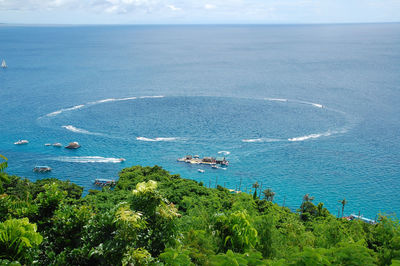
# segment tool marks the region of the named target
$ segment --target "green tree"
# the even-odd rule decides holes
[[[147,226],[145,230],[147,232],[142,234],[139,240],[140,245],[148,250],[153,256],[157,256],[164,250],[167,245],[174,246],[177,233],[176,218],[180,216],[177,209],[173,203],[171,203],[161,195],[157,188],[157,181],[150,180],[147,182],[142,182],[137,184],[129,199],[131,208],[143,215],[142,218],[145,222]]]
[[[392,260],[400,260],[400,224],[399,220],[390,217],[380,216],[378,225],[374,226],[369,236],[369,244],[377,251],[378,255],[378,259],[381,265],[388,265],[392,263]]]
[[[115,221],[118,228],[116,236],[117,237],[130,243],[135,243],[137,239],[137,235],[140,229],[146,228],[146,222],[142,220],[142,213],[138,212],[132,211],[127,203],[124,202],[120,204],[115,215]]]
[[[326,250],[324,249],[316,249],[308,247],[307,246],[304,250],[298,253],[294,254],[291,258],[292,262],[289,264],[293,265],[310,266],[314,266],[321,265],[319,266],[331,265],[330,261],[328,256],[326,256]]]
[[[3,171],[7,168],[8,164],[8,159],[4,156],[0,154],[0,159],[4,161],[0,162],[0,193],[2,193],[4,192],[3,183],[8,183],[9,181],[9,180],[6,174],[3,173]]]
[[[8,159],[4,156],[0,154],[0,158],[3,160],[0,164],[0,172],[2,172],[7,168],[8,164]]]
[[[167,265],[175,266],[179,266],[194,265],[191,261],[189,255],[189,251],[184,249],[183,250],[181,246],[176,249],[170,248],[166,248],[164,252],[160,254],[159,258]]]
[[[136,248],[130,247],[127,252],[123,255],[122,261],[122,265],[125,266],[148,265],[155,261],[154,260],[154,259],[148,251],[142,248]]]
[[[81,246],[82,246],[82,236],[84,228],[87,224],[89,220],[94,214],[89,206],[82,205],[82,206],[62,204],[54,213],[54,216],[51,218],[52,222],[51,228],[47,230],[47,236],[52,239],[51,247],[54,252],[59,253],[66,249],[72,250]]]
[[[257,183],[259,182],[255,182],[252,186],[252,188],[254,188],[253,200],[254,199],[258,198],[257,197],[257,189],[261,186]]]
[[[275,195],[275,191],[274,193],[271,188],[268,188],[263,191],[264,196],[267,201],[273,201]]]
[[[344,214],[344,210],[345,206],[347,203],[346,199],[344,197],[344,199],[339,201],[342,205],[342,214],[341,216],[342,218]]]
[[[17,260],[23,263],[30,263],[33,259],[34,251],[37,247],[43,240],[42,236],[36,232],[37,229],[35,224],[31,224],[27,218],[21,219],[13,219],[7,220],[0,224],[0,258],[3,259]]]
[[[216,225],[224,242],[225,250],[231,249],[236,252],[242,252],[254,247],[257,242],[257,230],[253,226],[250,221],[250,217],[245,210],[234,212],[228,215],[224,215],[218,216]]]
[[[303,202],[312,202],[314,199],[314,197],[309,195],[308,193],[304,195],[303,198]]]
[[[341,243],[338,247],[332,250],[332,264],[337,265],[348,265],[371,266],[377,264],[376,254],[371,250],[366,247],[361,243]]]
[[[238,265],[236,266],[252,265],[256,266],[257,265],[267,265],[265,260],[264,262],[261,253],[256,251],[249,251],[243,254],[238,253],[234,253],[232,250],[228,250],[225,254],[220,254],[212,256],[210,258],[209,264],[214,266],[225,266]]]
[[[52,216],[54,212],[58,207],[64,199],[67,194],[65,191],[60,190],[57,184],[55,183],[50,183],[52,184],[47,184],[42,187],[46,190],[43,192],[39,193],[36,199],[35,200],[38,206],[39,210],[39,216],[38,218],[43,221],[47,221],[46,219]]]

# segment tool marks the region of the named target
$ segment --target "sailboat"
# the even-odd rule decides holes
[[[1,65],[2,68],[7,68],[8,67],[5,60],[3,58]]]

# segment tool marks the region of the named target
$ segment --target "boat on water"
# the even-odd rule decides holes
[[[202,169],[198,169],[197,171],[201,173],[204,173],[206,171]]]
[[[114,186],[116,185],[116,181],[112,179],[97,179],[94,181],[94,185],[102,187],[107,186],[115,187]]]
[[[81,147],[78,142],[73,142],[69,143],[66,147],[65,145],[65,148],[70,149],[77,149]]]
[[[124,158],[119,158],[119,159],[121,163],[126,161],[126,159]]]
[[[342,217],[348,220],[358,220],[362,221],[366,223],[372,224],[376,224],[377,222],[374,220],[364,217],[361,215],[351,214],[351,215],[347,217]]]
[[[30,142],[27,140],[17,140],[19,141],[13,143],[16,145],[20,145],[27,144]]]
[[[33,170],[34,172],[43,173],[49,172],[53,169],[51,167],[47,166],[35,166]]]
[[[54,147],[62,147],[62,144],[60,143],[55,143],[51,145]]]
[[[209,165],[214,168],[216,169],[222,167],[226,167],[229,165],[229,161],[224,157],[207,157],[201,158],[197,155],[194,156],[190,155],[186,155],[185,157],[179,158],[176,160],[179,162],[184,162],[192,164],[202,164]]]
[[[5,60],[3,58],[1,65],[2,68],[7,68],[8,67]]]
[[[51,144],[49,143],[47,143],[43,145],[47,146],[51,146]]]

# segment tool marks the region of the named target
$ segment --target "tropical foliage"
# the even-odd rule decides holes
[[[350,221],[332,216],[322,203],[314,204],[315,199],[307,193],[296,212],[273,203],[274,193],[270,188],[262,191],[256,183],[253,188],[259,192],[252,195],[245,193],[232,193],[219,185],[217,189],[207,188],[201,183],[170,174],[159,166],[149,167],[135,166],[121,170],[119,181],[114,189],[104,187],[101,191],[93,190],[82,198],[82,188],[74,184],[54,179],[45,179],[34,182],[2,173],[0,196],[0,265],[36,264],[41,265],[332,265],[398,265],[400,258],[400,225],[398,220],[391,217],[381,216],[377,224],[369,224],[354,220]],[[347,203],[343,199],[342,207]]]

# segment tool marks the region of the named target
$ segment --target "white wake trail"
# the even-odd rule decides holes
[[[70,125],[65,125],[61,127],[64,128],[72,132],[76,133],[92,135],[104,135],[100,133],[91,132],[87,130],[79,128],[74,127],[76,126]]]
[[[322,137],[327,137],[336,134],[344,133],[348,131],[345,129],[341,129],[343,130],[328,131],[321,133],[316,133],[303,136],[296,137],[292,138],[289,138],[288,141],[295,142],[299,141],[303,141],[311,139],[316,139]]]
[[[120,163],[124,161],[124,159],[120,158],[109,158],[98,156],[78,156],[70,157],[66,156],[63,156],[59,157],[51,158],[51,160],[59,161],[63,162],[80,163]]]
[[[70,111],[83,108],[85,105],[81,104],[83,105],[78,105],[68,108],[61,109],[45,115],[48,117],[50,117],[58,115],[64,112]]]
[[[267,138],[256,138],[254,139],[242,139],[242,142],[252,143],[256,142],[254,143],[269,142],[277,142],[282,141],[281,139]]]
[[[154,142],[167,141],[175,141],[179,139],[180,138],[174,137],[162,137],[152,138],[140,137],[135,138],[140,141]]]

